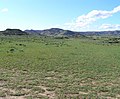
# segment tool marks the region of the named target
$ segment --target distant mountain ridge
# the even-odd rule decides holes
[[[120,30],[110,31],[94,31],[80,32],[73,31],[60,29],[61,28],[50,28],[52,29],[38,30],[27,30],[23,31],[19,29],[7,29],[4,31],[0,31],[0,35],[36,35],[51,36],[68,36],[72,37],[81,36],[95,36],[93,35],[100,36],[120,36]]]
[[[92,31],[88,32],[90,31],[86,32],[78,32],[81,34],[88,36],[95,36],[93,35],[100,36],[120,36],[120,30],[115,30],[113,31]]]
[[[120,30],[110,31],[94,31],[80,32],[73,31],[60,29],[58,28],[50,28],[52,29],[38,30],[26,30],[24,31],[30,34],[37,34],[41,35],[54,36],[62,35],[65,36],[84,36],[82,35],[87,36],[94,36],[92,35],[100,36],[104,35],[111,36],[120,36]]]

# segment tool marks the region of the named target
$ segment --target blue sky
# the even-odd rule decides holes
[[[0,30],[4,30],[7,28],[18,28],[23,30],[28,29],[32,29],[39,30],[51,28],[60,28],[72,30],[77,31],[87,31],[106,30],[120,30],[120,0],[0,0]]]

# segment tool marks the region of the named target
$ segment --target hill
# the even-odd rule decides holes
[[[73,36],[71,37],[76,36],[84,36],[84,35],[73,31],[60,29],[58,28],[50,28],[52,29],[38,30],[26,30],[24,31],[30,34],[42,35],[49,36]]]
[[[3,35],[28,35],[28,33],[24,31],[22,31],[19,29],[7,29],[4,31],[0,31],[0,34]]]

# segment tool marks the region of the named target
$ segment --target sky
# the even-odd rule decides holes
[[[68,30],[77,31],[96,31],[115,30],[120,30],[120,0],[0,0],[0,30],[4,30],[8,28],[25,30],[28,29],[40,30],[52,28],[60,28]]]

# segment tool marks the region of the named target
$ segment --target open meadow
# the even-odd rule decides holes
[[[120,98],[120,44],[118,43],[116,44],[102,43],[102,40],[95,40],[88,38],[64,38],[44,37],[37,36],[39,37],[32,36],[26,37],[28,36],[0,36],[0,99],[113,99]]]

